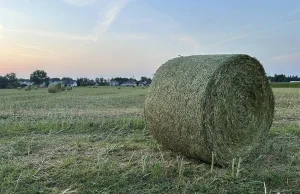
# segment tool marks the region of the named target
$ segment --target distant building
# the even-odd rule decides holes
[[[75,80],[63,80],[65,81],[61,81],[63,85],[64,84],[66,86],[77,87],[77,81]]]
[[[111,80],[109,83],[110,86],[119,86],[121,84],[117,81]]]
[[[121,86],[137,86],[137,84],[133,81],[129,81],[131,80],[127,81],[121,84]]]
[[[34,84],[32,82],[28,81],[20,81],[20,84],[23,85],[32,86]]]

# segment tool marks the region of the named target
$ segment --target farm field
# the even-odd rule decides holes
[[[211,165],[192,160],[163,149],[156,142],[146,128],[143,116],[143,106],[148,90],[140,87],[134,88],[101,87],[97,88],[73,88],[73,90],[55,94],[49,94],[45,88],[36,91],[0,90],[0,193],[212,193],[300,193],[300,89],[294,88],[273,88],[276,101],[275,117],[271,131],[270,140],[263,145],[261,153],[251,155],[247,160],[242,160],[240,170],[238,174],[230,168],[226,169],[215,167],[211,170]]]

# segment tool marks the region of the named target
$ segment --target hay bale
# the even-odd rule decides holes
[[[48,93],[60,93],[61,91],[61,85],[59,84],[52,84],[48,86]]]
[[[68,86],[67,89],[67,90],[71,91],[69,90],[72,90],[72,86]]]
[[[155,138],[164,146],[174,151],[179,152],[187,156],[207,162],[211,162],[212,152],[214,155],[215,163],[224,166],[230,165],[233,158],[242,157],[246,157],[263,143],[268,136],[274,114],[274,97],[265,73],[263,67],[258,60],[247,55],[200,55],[200,56],[178,57],[167,62],[158,69],[154,77],[145,105],[145,115],[147,126]]]
[[[25,91],[30,91],[31,90],[31,86],[26,86],[25,89]]]
[[[61,91],[65,91],[66,89],[67,88],[63,85],[61,85]]]

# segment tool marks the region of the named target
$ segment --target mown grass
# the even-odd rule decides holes
[[[242,160],[239,176],[231,168],[225,169],[214,167],[212,171],[210,165],[186,158],[182,156],[164,149],[157,144],[145,127],[143,116],[143,105],[148,89],[133,88],[100,87],[96,89],[84,88],[75,88],[71,91],[55,94],[50,94],[44,89],[29,92],[14,90],[0,90],[0,193],[264,193],[266,188],[267,193],[300,193],[300,110],[300,89],[274,89],[276,100],[276,114],[269,141],[264,144],[259,154],[253,154],[246,160]]]
[[[292,83],[294,82],[274,82],[272,83],[271,84],[272,88],[300,88],[300,81],[299,83],[297,82]]]

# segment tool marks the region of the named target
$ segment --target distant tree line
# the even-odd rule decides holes
[[[40,85],[47,86],[51,83],[56,82],[68,82],[66,83],[74,82],[72,78],[68,77],[58,78],[50,78],[48,77],[46,72],[42,70],[37,70],[30,74],[30,79],[17,78],[16,74],[15,73],[11,73],[7,74],[4,76],[0,76],[0,89],[11,89],[19,87],[24,87],[27,85],[26,83],[30,82],[35,85]],[[116,81],[120,84],[124,83],[129,81],[134,82],[137,84],[142,83],[151,84],[152,81],[151,78],[143,77],[139,80],[132,78],[118,77],[110,79],[106,79],[102,77],[98,77],[94,79],[84,78],[77,78],[76,82],[78,87],[79,86],[92,86],[96,85],[101,86],[108,86],[110,85],[110,81]]]
[[[112,78],[111,81],[116,81],[120,83],[118,84],[122,84],[129,81],[134,82],[138,85],[139,83],[143,83],[150,84],[152,83],[152,79],[150,78],[144,77],[144,76],[139,80],[137,80],[133,78],[124,78],[120,77]]]
[[[300,77],[296,76],[287,76],[283,74],[278,74],[280,75],[275,74],[274,76],[268,76],[268,79],[272,82],[287,82],[296,81],[300,81]]]

